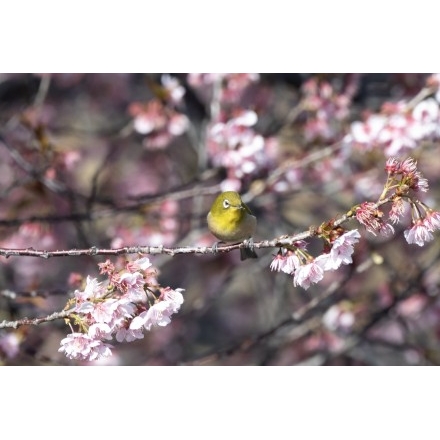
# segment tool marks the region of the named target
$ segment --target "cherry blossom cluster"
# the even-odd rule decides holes
[[[410,204],[412,216],[412,227],[404,231],[404,237],[409,244],[423,245],[434,238],[432,233],[440,228],[440,212],[435,211],[412,195],[421,192],[428,192],[428,182],[418,170],[416,161],[411,157],[401,161],[394,157],[390,157],[386,162],[385,169],[388,175],[382,194],[377,203],[366,201],[348,211],[347,218],[353,217],[371,233],[375,235],[380,234],[385,236],[394,234],[393,224],[399,223],[405,211],[405,203]],[[316,283],[323,279],[325,270],[336,270],[342,265],[347,265],[352,263],[353,246],[358,242],[360,235],[356,229],[345,233],[340,227],[334,229],[331,222],[318,228],[318,234],[325,242],[325,252],[317,257],[312,257],[306,250],[306,243],[301,241],[280,250],[271,263],[270,268],[274,271],[280,271],[293,275],[293,284],[308,289],[312,283]],[[387,220],[381,208],[385,203],[392,203]]]
[[[265,138],[254,129],[259,119],[257,112],[248,108],[243,108],[243,103],[240,101],[248,87],[259,80],[259,75],[243,73],[231,74],[206,74],[194,73],[187,76],[188,82],[211,106],[211,122],[208,127],[206,144],[208,156],[212,164],[216,167],[223,168],[226,172],[226,177],[222,183],[222,190],[232,190],[239,191],[242,187],[244,181],[248,182],[272,166],[277,142],[271,138]]]
[[[322,322],[326,328],[335,333],[335,331],[349,333],[352,329],[356,321],[356,316],[353,304],[350,302],[345,300],[337,304],[332,305],[324,314],[322,318]]]
[[[212,112],[212,119],[207,136],[207,148],[208,154],[214,166],[226,169],[227,177],[223,185],[224,189],[240,190],[243,179],[249,176],[256,176],[260,170],[268,167],[268,149],[273,152],[276,143],[274,139],[265,139],[253,129],[259,119],[256,112],[243,109],[239,106],[239,101],[248,86],[259,80],[259,74],[239,73],[215,73],[211,74],[191,73],[187,75],[187,81],[211,106],[216,105],[219,111]],[[135,102],[130,105],[128,110],[133,119],[133,126],[135,131],[145,136],[143,143],[147,149],[164,149],[169,145],[172,139],[185,133],[189,127],[189,118],[176,109],[181,105],[185,90],[177,78],[166,75],[161,76],[162,87],[155,87],[157,97],[145,103]],[[217,93],[213,90],[219,85]]]
[[[359,79],[357,75],[350,75],[342,93],[340,93],[328,82],[312,78],[305,82],[302,87],[303,97],[302,106],[305,111],[306,121],[304,127],[304,135],[307,142],[322,140],[326,142],[333,142],[338,140],[344,128],[342,122],[347,119],[350,113],[350,107],[354,94],[357,89]]]
[[[426,80],[426,85],[434,96],[423,100],[413,105],[411,101],[404,100],[394,103],[387,102],[383,104],[380,113],[366,114],[363,122],[357,121],[352,123],[350,133],[346,136],[345,140],[364,150],[380,149],[387,156],[392,156],[404,154],[414,149],[424,140],[434,140],[440,138],[440,112],[439,105],[440,99],[438,75],[433,75]]]
[[[170,246],[174,244],[178,235],[179,225],[177,218],[179,208],[178,203],[174,200],[170,199],[153,205],[148,208],[148,212],[146,217],[147,221],[142,224],[136,224],[123,223],[108,229],[108,233],[111,238],[111,246],[114,248],[135,245],[139,243],[144,243],[148,236],[148,244],[152,246]]]
[[[162,149],[168,146],[172,139],[185,133],[190,125],[187,116],[177,111],[175,107],[180,104],[185,93],[185,89],[182,87],[177,79],[168,75],[163,75],[161,79],[162,83],[162,87],[160,90],[160,98],[155,98],[145,103],[138,102],[134,102],[130,105],[128,110],[133,119],[133,125],[136,132],[145,136],[143,143],[146,149]]]
[[[168,287],[161,287],[156,280],[157,272],[148,258],[144,257],[131,262],[127,262],[123,269],[117,270],[114,264],[109,261],[99,264],[101,273],[109,278],[105,281],[100,282],[95,278],[87,277],[84,289],[75,291],[74,298],[69,301],[67,308],[74,308],[69,317],[69,324],[73,332],[62,340],[59,351],[65,353],[68,358],[91,361],[110,356],[112,347],[109,343],[105,342],[114,338],[119,342],[130,342],[144,337],[143,330],[149,330],[155,326],[167,326],[171,321],[171,316],[178,312],[183,302],[182,288],[172,289]],[[74,330],[75,325],[78,329]]]
[[[264,140],[262,136],[256,134],[250,127],[256,124],[258,118],[255,112],[244,112],[242,116],[235,116],[224,123],[229,126],[223,135],[220,120],[213,121],[213,125],[208,135],[208,149],[212,154],[212,160],[215,165],[224,167],[228,170],[229,188],[236,187],[243,175],[252,173],[264,160],[263,154]],[[169,75],[161,75],[162,87],[155,88],[159,96],[145,103],[135,102],[130,105],[128,110],[133,119],[133,126],[135,131],[145,136],[143,143],[147,149],[162,149],[167,147],[174,138],[181,135],[189,129],[189,120],[187,116],[177,111],[177,107],[181,104],[185,91],[178,79]],[[215,97],[218,101],[221,107],[237,103],[246,88],[251,84],[259,79],[259,74],[195,74],[188,74],[188,84],[204,92],[209,88],[211,92],[210,100],[215,98],[212,94],[213,83],[221,82],[219,97]],[[221,144],[226,157],[222,158],[218,148],[211,149],[216,142]],[[252,160],[254,155],[258,155],[257,161]],[[237,137],[239,131],[243,132],[238,140]],[[235,153],[230,152],[235,149]]]
[[[288,250],[284,248],[280,250],[271,263],[270,268],[273,271],[281,271],[293,276],[293,282],[294,286],[300,286],[307,290],[312,283],[317,283],[323,279],[325,271],[332,271],[336,270],[342,265],[347,265],[352,263],[352,255],[354,251],[354,246],[359,240],[361,234],[355,229],[343,233],[331,243],[331,247],[329,252],[324,253],[315,258],[310,255],[306,250],[306,243],[302,241],[295,243],[295,246]]]
[[[242,182],[245,178],[256,174],[270,165],[270,161],[267,152],[271,147],[272,140],[266,139],[252,128],[258,122],[258,116],[254,111],[248,110],[236,111],[236,116],[224,122],[217,122],[213,124],[209,130],[207,143],[209,155],[214,166],[224,168],[227,174],[225,179],[222,183],[223,190],[231,190],[240,191]]]
[[[390,157],[386,163],[385,169],[389,175],[381,196],[379,200],[383,200],[392,190],[395,194],[392,199],[387,221],[384,220],[384,213],[377,204],[370,202],[365,202],[355,208],[355,217],[370,233],[387,235],[395,233],[392,224],[399,223],[405,211],[405,204],[410,204],[412,217],[412,227],[403,232],[407,243],[422,246],[427,242],[433,240],[432,232],[440,228],[440,212],[435,211],[412,195],[428,191],[428,182],[418,170],[416,161],[411,158],[401,161],[394,157]]]

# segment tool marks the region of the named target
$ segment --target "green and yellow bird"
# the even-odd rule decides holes
[[[253,249],[253,236],[256,230],[257,220],[248,207],[241,199],[240,195],[236,192],[232,191],[226,191],[217,196],[207,216],[207,221],[209,229],[214,236],[223,242],[228,243],[245,241],[246,247],[240,249],[241,261],[250,258],[257,258],[257,255]]]

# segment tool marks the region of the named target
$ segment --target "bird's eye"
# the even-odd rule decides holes
[[[226,198],[223,202],[223,207],[226,209],[230,207],[230,203]]]

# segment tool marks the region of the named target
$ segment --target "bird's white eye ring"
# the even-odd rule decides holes
[[[223,202],[223,207],[226,209],[230,207],[230,203],[226,198]]]

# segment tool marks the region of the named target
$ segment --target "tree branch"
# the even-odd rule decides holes
[[[37,325],[46,322],[53,321],[59,319],[67,318],[70,314],[74,312],[74,308],[67,310],[53,313],[45,317],[35,318],[34,319],[24,318],[14,321],[9,321],[3,320],[0,324],[0,329],[5,328],[13,328],[15,329],[20,326],[25,325]]]
[[[0,255],[8,258],[13,256],[18,257],[18,256],[39,257],[47,259],[53,257],[78,256],[94,256],[101,255],[114,256],[126,254],[166,254],[172,256],[180,254],[212,254],[230,252],[234,250],[246,247],[245,243],[239,243],[235,244],[218,246],[216,250],[211,247],[199,247],[195,246],[175,247],[153,246],[129,246],[113,249],[99,248],[94,246],[90,248],[86,249],[54,250],[56,251],[38,250],[33,248],[19,249],[12,249],[0,248]],[[281,247],[287,245],[292,245],[297,241],[312,237],[312,232],[304,232],[293,236],[284,236],[270,240],[265,240],[254,243],[255,249]]]
[[[211,247],[199,247],[195,246],[177,247],[151,246],[129,246],[113,249],[100,248],[93,246],[87,249],[81,249],[59,250],[52,251],[44,250],[37,250],[33,248],[19,249],[14,249],[0,248],[0,255],[8,258],[12,256],[20,256],[39,257],[47,259],[53,257],[76,256],[86,256],[109,255],[113,256],[127,254],[166,254],[172,256],[180,254],[212,254],[230,252],[234,250],[244,248],[248,246],[244,243],[233,244],[220,246],[215,249]],[[285,235],[269,240],[263,240],[258,242],[254,242],[253,246],[257,249],[268,248],[274,248],[286,246],[292,246],[296,242],[318,235],[316,228],[312,227],[308,230],[291,236]],[[341,216],[336,220],[331,222],[332,227],[335,228],[346,222],[355,215],[354,208],[347,213]],[[377,207],[389,202],[396,196],[394,194],[374,204]]]

